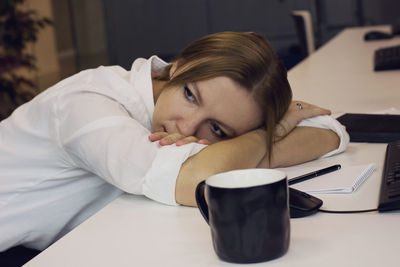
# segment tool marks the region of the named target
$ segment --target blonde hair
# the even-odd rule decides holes
[[[166,87],[175,86],[212,78],[219,76],[225,76],[230,78],[245,88],[254,98],[262,110],[264,117],[265,128],[267,132],[267,148],[271,156],[274,130],[277,124],[282,118],[288,108],[292,98],[292,92],[287,79],[287,72],[283,64],[267,40],[263,35],[254,33],[226,32],[222,32],[208,35],[192,43],[188,46],[179,54],[175,60],[177,63],[176,75],[169,79],[169,75],[170,67],[165,70],[165,73],[158,79],[167,80]]]

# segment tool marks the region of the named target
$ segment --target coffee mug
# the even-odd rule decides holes
[[[280,257],[287,252],[290,241],[290,224],[287,181],[286,174],[278,170],[266,169],[246,169],[227,172],[214,175],[199,184],[196,189],[196,199],[198,208],[210,227],[213,244],[215,252],[222,260],[237,263],[253,263],[267,261]]]

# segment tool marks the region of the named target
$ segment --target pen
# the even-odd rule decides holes
[[[307,180],[335,171],[336,171],[342,168],[340,164],[337,164],[332,166],[315,171],[302,175],[297,177],[291,178],[288,182],[289,185],[291,185]]]

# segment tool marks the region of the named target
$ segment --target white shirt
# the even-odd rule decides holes
[[[160,147],[157,142],[150,142],[147,137],[151,132],[151,122],[154,109],[151,73],[160,71],[168,64],[153,55],[149,60],[137,59],[129,72],[117,66],[105,67],[83,71],[58,83],[19,108],[7,119],[0,122],[0,252],[15,245],[21,245],[42,250],[85,220],[125,191],[134,194],[141,194],[162,203],[175,205],[175,184],[178,173],[183,162],[206,146],[193,143],[178,147],[174,145]],[[308,119],[305,125],[331,129],[337,132],[341,139],[340,147],[328,155],[343,151],[348,143],[348,136],[343,126],[329,116]]]
[[[40,94],[31,101],[17,109],[10,117],[0,123],[0,251],[21,244],[32,248],[43,249],[85,220],[124,192],[141,194],[160,202],[175,205],[175,184],[177,175],[182,164],[187,158],[201,150],[205,145],[192,144],[179,147],[173,146],[160,147],[157,142],[150,142],[147,137],[151,132],[151,121],[154,107],[151,77],[151,71],[160,71],[167,64],[155,56],[148,60],[138,59],[134,63],[130,72],[116,66],[106,67],[83,71],[59,83]]]

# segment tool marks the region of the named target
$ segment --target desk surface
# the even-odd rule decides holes
[[[289,71],[288,76],[294,95],[294,99],[308,101],[330,109],[334,112],[363,112],[367,113],[393,107],[400,108],[400,70],[374,72],[373,58],[375,50],[382,47],[400,45],[400,36],[387,40],[371,41],[367,42],[363,41],[364,34],[372,29],[388,31],[388,27],[382,26],[377,27],[357,28],[350,28],[342,32],[322,47],[316,52]]]
[[[218,259],[213,250],[209,228],[197,209],[185,207],[171,207],[159,204],[140,196],[124,195],[110,204],[29,262],[26,266],[213,266],[231,265]],[[290,71],[289,78],[293,88],[295,99],[301,99],[330,108],[335,112],[365,112],[381,110],[393,107],[400,109],[400,71],[392,71],[376,73],[372,71],[373,50],[382,46],[400,44],[400,38],[372,43],[363,43],[362,37],[367,28],[353,28],[344,31],[315,53]],[[264,263],[250,265],[283,266],[382,266],[399,266],[398,249],[400,212],[365,214],[327,214],[321,213],[305,218],[291,220],[291,241],[288,253],[279,259]],[[375,208],[377,204],[385,149],[385,145],[375,144],[352,143],[345,153],[329,158],[307,163],[303,166],[326,166],[339,162],[342,166],[375,162],[378,168],[369,179],[354,194],[338,195],[319,195],[324,201],[324,208],[342,210]]]

